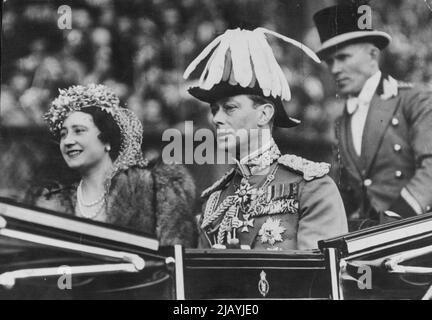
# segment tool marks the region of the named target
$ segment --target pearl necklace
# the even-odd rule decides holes
[[[79,213],[84,217],[90,219],[95,219],[103,210],[105,202],[105,198],[106,192],[103,193],[101,197],[100,197],[96,200],[90,203],[84,203],[83,199],[82,190],[82,180],[81,180],[77,188],[77,201]],[[84,209],[84,207],[96,207],[96,211],[95,211],[91,214],[86,213]]]
[[[77,191],[77,195],[79,198],[82,205],[86,207],[92,207],[98,204],[104,200],[106,193],[107,192],[103,192],[101,196],[96,200],[90,203],[84,203],[83,199],[82,190],[82,180],[81,180],[78,186]]]

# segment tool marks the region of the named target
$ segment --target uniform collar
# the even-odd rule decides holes
[[[271,166],[271,164],[281,156],[280,151],[272,137],[268,142],[262,147],[246,156],[239,161],[235,159],[235,162],[238,170],[242,176],[247,178]]]

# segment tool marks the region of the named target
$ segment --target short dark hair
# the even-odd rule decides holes
[[[102,143],[106,143],[110,144],[111,149],[109,153],[110,158],[114,161],[116,160],[119,154],[122,140],[121,137],[121,132],[119,127],[111,115],[97,107],[87,107],[80,110],[80,111],[91,115],[96,126],[101,132],[98,137]]]
[[[248,96],[254,103],[255,104],[264,104],[269,103],[273,105],[273,104],[271,100],[261,96],[257,95],[248,95]]]
[[[271,119],[270,120],[271,125],[273,126],[274,118],[276,114],[276,106],[274,102],[270,99],[257,95],[248,95],[249,99],[251,99],[254,104],[254,108],[257,105],[270,104],[272,105],[274,109],[274,113]]]

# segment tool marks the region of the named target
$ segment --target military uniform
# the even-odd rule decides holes
[[[218,129],[230,129],[241,141],[240,129],[259,129],[261,134],[270,133],[266,144],[238,161],[237,165],[211,187],[203,192],[202,196],[206,201],[203,212],[199,220],[200,231],[199,248],[244,248],[277,250],[290,249],[310,249],[317,248],[317,241],[339,235],[347,232],[347,222],[342,200],[334,182],[326,175],[329,169],[329,164],[311,162],[293,155],[282,155],[270,135],[272,126],[288,128],[298,125],[299,121],[286,113],[283,102],[291,100],[291,92],[284,72],[278,64],[271,48],[266,39],[269,34],[297,47],[314,60],[319,62],[318,57],[305,45],[265,28],[257,28],[253,30],[243,30],[239,28],[228,30],[213,40],[188,66],[183,76],[186,80],[196,68],[200,62],[209,57],[197,85],[188,89],[191,95],[200,100],[214,106],[213,121]],[[223,106],[230,98],[234,100],[238,96],[248,97],[236,102],[234,107]],[[258,108],[258,102],[261,106],[272,105],[274,113],[271,115],[268,108]],[[240,142],[253,146],[256,140],[252,134],[252,140]],[[239,152],[224,146],[225,150],[233,156]],[[266,100],[262,103],[255,101],[249,96],[255,96]]]
[[[281,155],[277,146],[273,143],[271,148],[244,163],[238,163],[212,186],[203,192],[202,196],[206,201],[203,214],[199,222],[200,228],[199,248],[215,248],[236,247],[256,249],[280,250],[287,249],[310,249],[317,248],[317,241],[339,235],[347,232],[347,223],[343,204],[336,186],[332,179],[327,174],[329,165],[325,163],[315,163],[294,155]]]
[[[392,89],[392,78],[382,74],[380,82],[371,101],[363,133],[360,157],[354,151],[351,133],[350,116],[346,110],[337,122],[336,129],[340,167],[338,171],[339,177],[334,180],[339,181],[341,194],[344,201],[350,223],[350,229],[358,229],[379,222],[386,222],[385,210],[391,210],[399,214],[403,217],[410,211],[414,212],[413,208],[403,209],[401,203],[406,202],[413,205],[417,204],[417,214],[432,210],[432,104],[431,93],[414,88],[412,85],[394,80]],[[405,201],[399,200],[406,197]]]

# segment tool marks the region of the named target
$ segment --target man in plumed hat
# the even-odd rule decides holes
[[[338,158],[340,165],[337,179],[347,212],[350,230],[360,229],[377,224],[418,215],[430,211],[432,203],[432,108],[431,93],[417,88],[410,84],[403,83],[380,71],[379,64],[380,52],[391,42],[391,37],[387,33],[373,29],[369,6],[337,5],[320,10],[313,16],[321,41],[321,45],[316,54],[325,61],[335,80],[339,96],[346,100],[343,114],[336,124],[336,133],[338,141]]]
[[[187,79],[201,61],[209,57],[201,76],[198,85],[189,89],[190,95],[210,105],[217,136],[218,147],[231,155],[235,163],[232,169],[202,193],[205,203],[203,213],[199,220],[200,235],[199,248],[231,248],[280,250],[291,249],[315,249],[319,240],[336,236],[347,232],[347,221],[342,201],[336,185],[328,175],[329,167],[328,163],[316,163],[291,154],[282,155],[272,136],[272,127],[293,127],[300,122],[286,114],[282,101],[290,100],[290,90],[286,79],[266,39],[266,35],[273,35],[302,49],[315,60],[320,61],[312,51],[296,41],[266,29],[258,28],[252,31],[238,29],[228,30],[211,42],[184,72]]]

